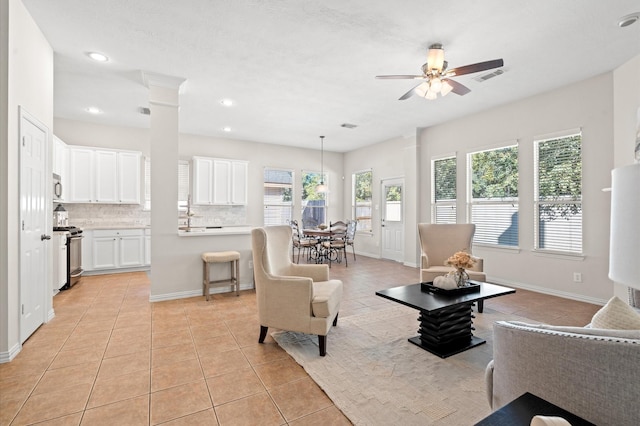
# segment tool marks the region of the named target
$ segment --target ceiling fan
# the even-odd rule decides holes
[[[460,95],[464,95],[470,92],[469,88],[451,79],[451,77],[474,73],[504,66],[503,59],[497,59],[468,65],[456,68],[447,69],[448,63],[444,59],[444,50],[442,44],[432,44],[429,48],[427,59],[427,63],[423,64],[422,69],[422,75],[380,75],[375,77],[378,79],[414,79],[425,80],[400,97],[399,100],[405,100],[415,94],[430,100],[436,99],[439,92],[443,97],[450,92]]]

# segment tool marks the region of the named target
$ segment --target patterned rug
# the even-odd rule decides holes
[[[534,322],[525,318],[504,314],[485,307],[484,314],[474,314],[474,335],[486,339],[487,343],[448,358],[442,359],[408,342],[408,338],[417,335],[418,311],[400,305],[383,310],[339,319],[338,326],[333,328],[327,338],[327,354],[324,358],[318,355],[317,337],[293,332],[274,332],[273,337],[308,373],[333,401],[336,406],[356,425],[472,425],[491,413],[487,400],[484,379],[484,368],[492,358],[492,323],[499,320],[515,320]]]

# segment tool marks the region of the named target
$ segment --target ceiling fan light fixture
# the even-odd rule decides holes
[[[439,71],[437,72],[442,72],[444,64],[444,51],[441,44],[432,44],[429,49],[427,58],[427,62],[429,70],[435,69]]]
[[[440,92],[442,96],[445,96],[453,90],[453,88],[447,81],[443,81],[445,82],[442,82],[442,86]]]
[[[442,87],[442,82],[440,78],[436,77],[435,77],[431,79],[430,84],[430,89],[435,92],[437,93],[441,91]]]
[[[429,100],[433,100],[437,99],[437,92],[434,91],[430,89],[426,93],[425,98]]]

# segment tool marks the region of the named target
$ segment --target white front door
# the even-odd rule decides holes
[[[21,107],[20,114],[20,229],[20,334],[21,344],[46,320],[46,297],[51,297],[50,277],[47,273],[49,247],[52,232],[47,226],[47,218],[52,210],[52,205],[47,195],[47,183],[51,182],[51,176],[47,176],[48,140],[48,129]]]
[[[382,190],[381,235],[382,239],[381,243],[382,247],[381,254],[381,258],[402,262],[404,258],[404,226],[403,179],[388,179],[382,181]]]

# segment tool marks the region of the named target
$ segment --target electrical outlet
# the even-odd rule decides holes
[[[578,272],[574,272],[573,275],[573,281],[576,283],[581,283],[582,281],[582,274]]]
[[[248,264],[249,269],[253,269],[253,262],[251,261],[249,261]]]

